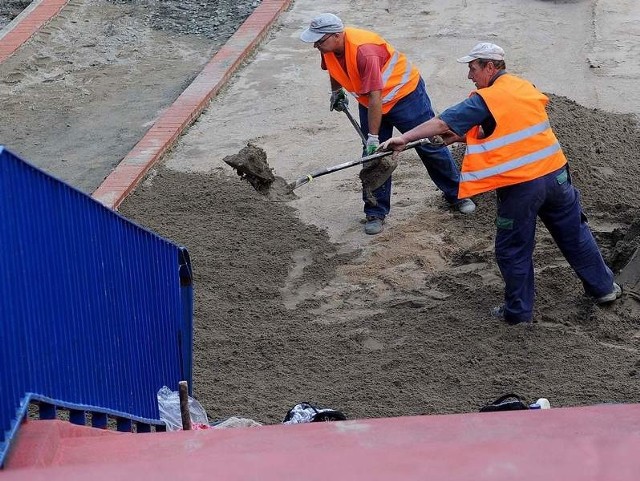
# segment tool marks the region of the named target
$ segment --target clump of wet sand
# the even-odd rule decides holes
[[[224,157],[223,161],[235,169],[240,178],[248,182],[259,193],[266,196],[271,200],[280,201],[292,200],[296,198],[293,192],[293,187],[289,184],[281,177],[274,175],[273,170],[269,165],[267,161],[267,154],[263,149],[250,143],[246,147],[242,148],[238,153]]]

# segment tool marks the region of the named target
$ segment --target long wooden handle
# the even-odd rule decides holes
[[[179,392],[180,408],[182,424],[183,430],[191,430],[192,428],[189,406],[188,397],[188,385],[187,381],[179,381]]]
[[[355,160],[349,161],[336,165],[319,169],[304,176],[289,184],[289,187],[293,190],[308,183],[315,178],[361,164],[390,155],[394,152],[390,150],[388,151],[381,151]],[[424,138],[406,144],[402,151],[412,149],[423,145],[444,146],[443,142],[439,142],[432,138]]]

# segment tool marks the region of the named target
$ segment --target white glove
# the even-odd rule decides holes
[[[370,155],[376,152],[380,144],[378,135],[376,135],[369,133],[368,136],[365,148],[367,156],[368,155]]]

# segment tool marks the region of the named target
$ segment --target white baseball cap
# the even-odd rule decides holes
[[[342,20],[334,14],[328,13],[324,13],[318,16],[317,16],[312,19],[308,28],[304,30],[300,36],[301,40],[308,43],[314,43],[318,41],[327,34],[343,32],[344,26]]]
[[[481,43],[478,43],[471,51],[468,55],[457,59],[457,62],[464,63],[469,63],[476,59],[497,60],[504,60],[504,50],[499,46],[492,43],[485,42]]]

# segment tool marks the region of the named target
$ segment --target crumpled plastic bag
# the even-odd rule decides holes
[[[182,420],[180,408],[180,399],[178,391],[173,391],[165,385],[158,391],[157,395],[160,417],[161,420],[165,423],[167,431],[173,431],[182,430]],[[208,417],[204,408],[198,401],[189,396],[188,398],[189,412],[193,429],[207,429],[209,425]]]
[[[340,411],[328,408],[320,408],[312,404],[305,402],[297,404],[288,411],[283,421],[283,424],[294,424],[331,421],[343,421],[347,419],[344,413]]]

